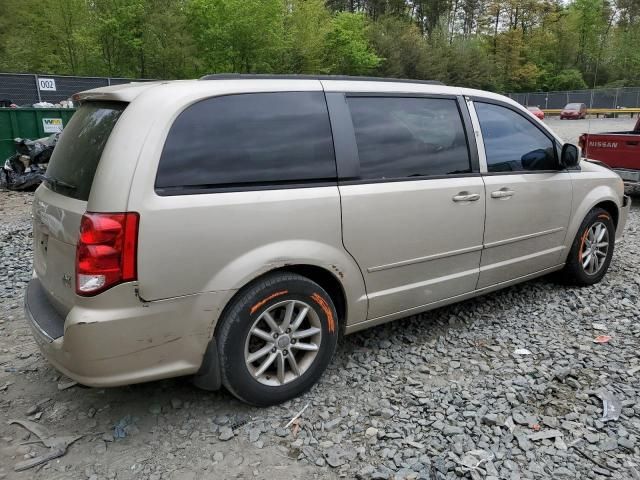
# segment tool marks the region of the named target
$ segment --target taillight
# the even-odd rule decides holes
[[[84,296],[95,295],[117,284],[137,279],[137,243],[139,219],[139,214],[134,212],[120,213],[87,213],[82,216],[76,254],[76,294]]]

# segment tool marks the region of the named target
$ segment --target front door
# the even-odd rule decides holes
[[[340,182],[344,245],[358,263],[364,276],[369,302],[369,319],[379,318],[473,291],[477,282],[482,245],[485,205],[483,181],[472,161],[459,105],[455,97],[424,97],[374,96],[359,95],[347,97],[359,158],[359,174],[357,179]]]
[[[566,254],[564,244],[571,211],[572,189],[570,174],[559,166],[556,143],[552,136],[538,126],[522,112],[504,105],[474,102],[484,142],[487,170],[484,176],[486,191],[486,217],[484,241],[478,288],[482,288],[528,275],[561,264]]]

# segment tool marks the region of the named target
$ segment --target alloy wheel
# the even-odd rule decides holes
[[[245,363],[253,378],[264,385],[273,386],[279,386],[290,382],[302,376],[309,368],[317,356],[320,349],[322,338],[322,331],[320,319],[315,310],[306,303],[298,300],[287,300],[273,305],[263,312],[253,324],[250,330],[245,343]]]
[[[605,224],[601,222],[595,222],[588,230],[583,238],[580,258],[584,271],[589,275],[595,275],[604,267],[609,247],[609,233]]]

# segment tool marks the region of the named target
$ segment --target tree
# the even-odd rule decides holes
[[[562,90],[575,90],[588,88],[584,80],[580,71],[576,69],[567,69],[560,72],[555,76],[551,78],[549,85],[549,90],[553,90],[557,91]]]
[[[267,72],[365,74],[441,80],[448,83],[512,92],[605,85],[640,85],[640,0],[1,0],[0,5],[0,70],[28,72],[162,78],[189,78],[212,72]]]
[[[284,57],[284,71],[304,74],[321,73],[325,71],[324,62],[325,42],[331,28],[331,15],[322,0],[291,0],[288,4],[289,14],[285,17],[286,53]]]
[[[372,46],[381,59],[375,71],[379,75],[387,77],[408,78],[424,78],[429,68],[429,59],[427,42],[420,32],[418,28],[408,17],[386,16],[381,18],[370,27],[369,34]]]
[[[243,72],[270,72],[278,69],[282,62],[281,54],[284,46],[283,30],[284,8],[282,0],[264,0],[256,1],[234,0],[191,0],[187,5],[187,17],[194,39],[195,44],[206,68],[212,72],[220,71]]]
[[[331,27],[326,37],[325,50],[325,67],[328,73],[335,73],[349,75],[363,75],[369,73],[383,61],[371,48],[367,35],[368,24],[364,14],[341,12],[334,16],[331,22]]]

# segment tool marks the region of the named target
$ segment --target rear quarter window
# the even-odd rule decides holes
[[[168,134],[161,156],[155,183],[156,191],[160,194],[196,193],[200,190],[222,189],[229,190],[256,187],[274,187],[288,184],[297,185],[336,180],[336,168],[331,131],[326,103],[322,92],[279,92],[230,95],[203,100],[187,108],[175,120]]]
[[[65,128],[53,152],[46,174],[51,180],[48,184],[49,188],[63,195],[80,200],[87,201],[98,165],[104,149],[114,127],[125,108],[127,104],[120,102],[87,102],[80,106]]]

